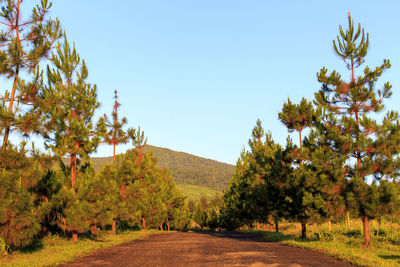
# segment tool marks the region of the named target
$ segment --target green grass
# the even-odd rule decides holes
[[[350,227],[340,224],[335,225],[329,230],[328,224],[316,225],[310,226],[307,232],[308,240],[303,240],[299,237],[300,229],[299,225],[295,224],[283,224],[281,228],[283,233],[279,233],[256,230],[250,230],[259,234],[271,242],[278,242],[292,246],[304,248],[320,252],[334,257],[339,260],[359,266],[374,266],[385,267],[400,266],[400,225],[387,223],[383,225],[379,226],[377,222],[373,221],[370,226],[371,230],[371,239],[373,248],[364,248],[362,234],[361,223],[356,222]],[[328,233],[333,236],[333,241],[328,241],[316,240],[313,236],[314,233],[322,233],[320,232]]]
[[[221,192],[219,191],[208,187],[195,185],[191,185],[177,184],[177,187],[183,194],[185,196],[190,200],[198,200],[203,195],[207,197],[214,197],[216,193]]]
[[[76,258],[89,254],[100,248],[112,246],[131,241],[156,232],[157,231],[150,231],[144,232],[134,231],[120,234],[115,236],[109,231],[102,231],[101,235],[96,239],[80,238],[75,244],[69,239],[57,236],[58,235],[48,236],[29,247],[24,249],[15,251],[10,255],[2,259],[0,257],[0,266],[54,266],[72,261]]]

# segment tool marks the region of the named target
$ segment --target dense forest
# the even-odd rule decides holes
[[[149,145],[145,145],[144,151],[152,151],[155,158],[157,158],[157,167],[169,169],[172,173],[174,180],[177,184],[188,185],[197,185],[212,188],[222,192],[222,190],[226,188],[234,172],[235,167],[229,164],[199,157],[183,152],[178,152],[168,149]],[[112,157],[91,157],[92,166],[97,170],[106,164],[112,162]]]

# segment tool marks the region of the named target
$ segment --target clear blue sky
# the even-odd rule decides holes
[[[373,68],[387,58],[391,60],[392,68],[383,75],[378,86],[389,80],[393,86],[393,97],[388,103],[390,109],[399,110],[400,96],[400,21],[398,1],[305,1],[203,0],[199,1],[148,0],[144,1],[132,0],[107,1],[103,0],[54,0],[51,17],[58,17],[70,40],[74,42],[81,57],[86,61],[89,71],[89,82],[97,84],[99,101],[103,104],[96,115],[110,114],[113,100],[113,90],[118,89],[121,105],[120,114],[127,117],[130,127],[141,126],[148,138],[150,144],[234,164],[247,141],[258,117],[262,120],[264,128],[270,130],[274,139],[283,145],[288,134],[285,127],[278,121],[277,114],[288,97],[297,103],[303,96],[310,99],[320,87],[315,74],[324,66],[331,70],[336,69],[347,79],[350,75],[339,58],[333,52],[332,41],[337,36],[339,23],[347,27],[347,12],[350,11],[355,22],[360,22],[370,36],[370,50],[365,63]],[[100,146],[97,156],[112,156],[112,147]],[[131,145],[117,148],[120,153]],[[294,142],[298,142],[297,137],[293,136]]]

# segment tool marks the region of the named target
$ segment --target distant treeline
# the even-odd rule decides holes
[[[232,165],[216,161],[195,156],[187,153],[179,152],[164,148],[148,145],[147,144],[143,151],[152,151],[154,156],[157,158],[157,165],[162,168],[167,168],[172,172],[174,179],[177,184],[181,184],[198,185],[212,188],[221,191],[226,188],[234,172],[235,167]],[[112,161],[112,157],[97,157],[91,159],[94,168],[99,169],[104,165]]]

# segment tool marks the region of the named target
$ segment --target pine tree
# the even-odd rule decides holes
[[[255,221],[264,222],[270,222],[270,217],[274,218],[277,232],[280,229],[278,223],[280,218],[286,217],[287,211],[286,195],[285,195],[288,178],[292,172],[291,159],[288,153],[273,141],[270,133],[265,134],[259,119],[252,131],[252,137],[249,141],[250,151],[243,151],[237,162],[236,169],[228,188],[224,195],[224,201],[221,211],[221,222],[226,228],[231,229],[237,228],[245,224],[251,224]]]
[[[147,142],[147,137],[145,137],[144,132],[142,132],[139,126],[138,129],[128,129],[128,136],[131,138],[132,144],[134,147],[139,153],[139,157],[137,162],[138,166],[140,166],[142,161],[143,155],[143,148],[146,146]]]
[[[70,174],[70,184],[67,188],[63,188],[60,194],[60,202],[64,201],[62,207],[63,216],[67,223],[68,229],[73,235],[73,241],[77,241],[77,234],[83,232],[86,226],[78,224],[81,217],[81,223],[86,223],[90,224],[88,210],[89,205],[85,199],[87,182],[83,181],[79,185],[80,189],[76,188],[79,159],[88,161],[89,154],[95,151],[100,141],[99,133],[105,127],[101,125],[94,126],[93,121],[93,116],[95,111],[100,105],[97,100],[96,85],[92,85],[86,82],[88,75],[88,71],[86,67],[85,61],[81,60],[74,47],[71,49],[65,34],[64,37],[64,42],[56,45],[56,53],[53,53],[50,61],[54,66],[53,70],[47,65],[47,71],[48,83],[41,92],[37,107],[37,111],[45,119],[46,132],[43,133],[46,140],[46,146],[52,149],[55,154],[60,157],[69,156],[70,164],[68,170]]]
[[[299,135],[299,149],[296,150],[291,154],[296,155],[295,163],[302,165],[305,158],[302,145],[302,134],[303,130],[312,126],[313,115],[314,111],[311,103],[304,98],[302,98],[300,104],[294,104],[288,99],[287,103],[284,103],[282,111],[277,114],[280,120],[287,128],[289,132],[297,131]],[[293,191],[294,195],[293,200],[299,203],[291,203],[297,207],[292,210],[292,216],[299,218],[301,222],[302,232],[302,238],[306,238],[306,224],[310,216],[305,215],[311,213],[311,209],[305,210],[308,207],[304,207],[302,191],[305,190],[304,186],[308,183],[304,181],[308,175],[302,173],[306,168],[296,168],[291,178],[293,179],[290,186],[295,187]],[[300,176],[301,178],[296,179],[295,176]],[[295,181],[297,180],[301,180],[303,182]]]
[[[194,213],[193,218],[195,222],[199,225],[201,229],[205,228],[207,225],[207,218],[208,220],[207,210],[209,206],[209,202],[206,196],[203,195],[199,200],[197,203]]]
[[[96,85],[92,85],[86,82],[88,75],[88,71],[84,60],[81,60],[74,47],[71,49],[65,34],[64,36],[64,44],[59,43],[56,48],[56,54],[52,54],[51,61],[55,68],[51,69],[47,67],[48,84],[43,90],[41,94],[41,101],[37,111],[42,113],[46,120],[47,133],[45,134],[46,144],[57,155],[61,157],[68,155],[70,159],[71,187],[73,190],[77,177],[77,170],[78,158],[87,160],[89,154],[95,151],[100,141],[98,134],[100,130],[100,125],[95,126],[93,123],[93,116],[95,111],[100,105],[97,100]]]
[[[56,198],[59,194],[65,183],[65,174],[60,175],[61,170],[51,168],[45,172],[45,173],[31,190],[36,194],[35,204],[36,210],[36,215],[41,223],[42,231],[44,233],[50,232],[55,233],[60,229],[57,224],[56,218],[62,214],[62,210],[60,209],[59,204]],[[48,166],[54,166],[59,162],[53,159],[50,163],[46,164]]]
[[[302,238],[307,238],[307,224],[314,222],[319,222],[330,219],[343,213],[344,211],[344,205],[342,196],[344,184],[343,171],[344,159],[329,149],[325,137],[313,129],[305,140],[301,151],[295,146],[290,149],[293,154],[293,158],[301,159],[303,164],[296,167],[290,177],[286,193],[289,200],[290,198],[289,213],[291,218],[301,223],[301,234]],[[301,155],[297,155],[300,151]]]
[[[166,225],[169,232],[172,223],[173,229],[180,229],[185,228],[188,224],[188,217],[183,214],[185,210],[185,198],[176,186],[171,173],[166,169],[160,169],[156,168],[158,169],[158,173],[160,189],[159,192],[165,211],[163,219],[160,226],[162,231],[162,225]]]
[[[25,147],[26,143],[22,142],[19,148],[9,145],[4,153],[3,149],[0,152],[0,177],[1,181],[0,186],[0,234],[5,240],[8,245],[12,247],[22,247],[31,244],[40,231],[40,222],[38,219],[35,203],[35,193],[33,189],[39,178],[45,173],[44,168],[37,159],[36,151],[32,149],[31,154]]]
[[[299,104],[293,104],[288,98],[288,102],[283,105],[282,111],[277,114],[280,120],[287,128],[289,132],[297,131],[299,135],[299,142],[300,150],[302,147],[302,133],[304,129],[311,127],[312,123],[313,116],[313,112],[312,103],[307,101],[304,97]]]
[[[128,183],[128,178],[132,173],[130,167],[132,164],[121,159],[126,155],[117,158],[116,163],[112,165],[105,165],[100,172],[97,184],[94,191],[90,195],[96,194],[93,198],[92,202],[99,202],[98,214],[96,220],[103,226],[111,224],[113,233],[115,236],[117,232],[116,225],[117,220],[125,217],[121,214],[126,214],[128,213],[127,209],[125,187]],[[124,188],[123,193],[120,189]]]
[[[106,115],[107,114],[104,114],[104,118],[106,122],[106,125],[109,129],[105,135],[105,142],[110,145],[113,145],[113,161],[115,164],[115,156],[116,146],[120,144],[124,144],[128,142],[129,138],[127,134],[123,129],[124,125],[128,123],[126,117],[121,118],[123,119],[119,123],[118,116],[118,109],[120,105],[118,101],[117,90],[115,90],[115,96],[114,98],[115,100],[112,113],[112,122],[109,121]]]
[[[57,173],[62,182],[62,186],[58,192],[53,197],[53,202],[57,211],[57,216],[55,220],[59,228],[66,232],[72,233],[72,241],[75,242],[78,240],[78,234],[83,233],[88,231],[96,216],[93,206],[91,202],[92,199],[88,197],[92,190],[94,171],[90,166],[87,165],[79,169],[80,179],[75,182],[74,190],[69,186],[67,182],[69,179],[69,169],[65,167],[62,172]]]
[[[100,174],[101,175],[97,175],[89,181],[89,187],[90,189],[86,195],[86,199],[89,204],[92,215],[93,220],[91,223],[91,233],[96,235],[97,227],[100,226],[103,228],[109,225],[113,225],[113,233],[116,234],[116,226],[112,224],[114,223],[114,219],[118,218],[118,207],[123,201],[120,196],[119,192],[119,188],[116,180],[110,173],[110,169],[115,171],[115,167],[112,165],[106,165],[106,166]]]
[[[369,45],[369,36],[359,24],[356,30],[349,12],[348,21],[348,28],[345,32],[340,25],[337,41],[333,41],[333,46],[337,55],[342,58],[351,74],[350,81],[346,83],[335,70],[329,76],[325,67],[317,74],[318,80],[323,84],[321,89],[315,95],[316,103],[327,112],[323,122],[327,129],[325,133],[332,150],[340,154],[346,158],[345,174],[347,185],[346,202],[348,208],[352,208],[363,221],[364,237],[364,243],[365,247],[370,247],[369,219],[379,216],[377,207],[384,204],[375,195],[380,190],[375,190],[376,184],[368,184],[367,180],[369,176],[379,181],[385,180],[390,181],[398,177],[399,161],[396,156],[400,151],[400,127],[397,112],[389,111],[379,124],[376,119],[376,115],[385,108],[383,101],[391,96],[391,86],[387,81],[381,89],[376,90],[375,85],[378,79],[386,69],[390,68],[390,61],[385,59],[381,65],[372,70],[368,67],[365,67],[362,75],[356,76],[356,70],[364,64]],[[387,204],[395,200],[395,196],[389,194],[385,199]]]
[[[46,57],[56,41],[61,35],[60,25],[58,20],[46,19],[47,15],[52,4],[46,0],[41,0],[40,4],[33,8],[31,18],[24,20],[22,17],[22,0],[8,0],[1,3],[0,19],[3,29],[0,30],[0,75],[13,80],[11,92],[6,91],[1,98],[3,101],[0,111],[0,128],[4,133],[3,144],[2,146],[4,151],[9,138],[10,131],[12,127],[17,127],[22,133],[27,134],[34,130],[39,124],[37,116],[33,113],[23,109],[19,109],[19,104],[34,104],[36,100],[37,94],[42,85],[42,73],[39,69],[40,60]],[[26,82],[20,77],[28,77],[33,79],[29,82]],[[14,106],[15,101],[18,101],[18,106]],[[4,103],[8,102],[8,106]]]
[[[264,132],[261,125],[261,121],[258,120],[252,134],[252,138],[249,142],[251,156],[249,160],[249,169],[254,177],[255,186],[251,188],[253,195],[252,197],[255,201],[255,207],[254,211],[257,215],[255,219],[262,222],[270,222],[270,216],[275,220],[275,228],[278,233],[279,229],[279,220],[286,216],[287,206],[285,193],[288,179],[291,173],[291,161],[286,159],[287,153],[279,145],[274,142],[270,133],[265,134],[265,141],[260,138]]]
[[[224,201],[221,213],[223,227],[229,230],[232,230],[240,227],[244,224],[248,223],[248,218],[252,217],[251,211],[248,207],[246,202],[247,198],[247,193],[249,185],[247,177],[247,172],[249,168],[249,162],[251,154],[243,149],[238,159],[235,167],[235,171],[230,181],[227,189],[224,193]]]

